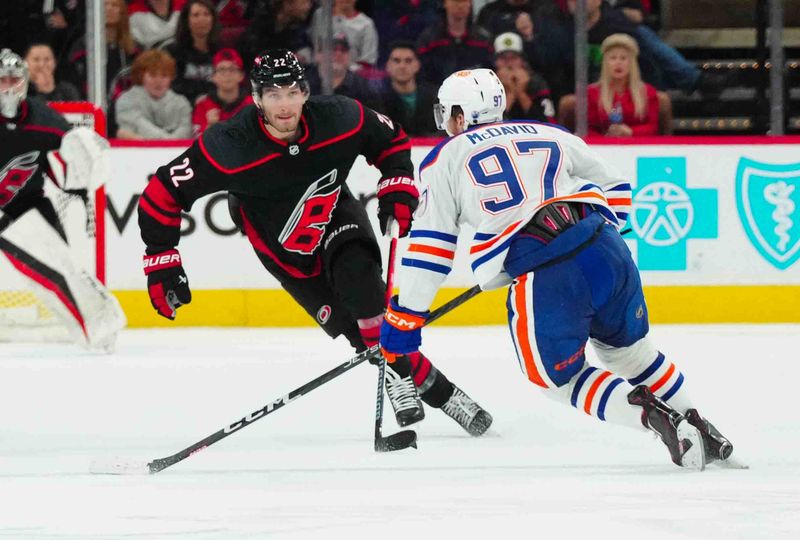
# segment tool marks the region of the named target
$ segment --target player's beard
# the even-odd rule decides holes
[[[295,133],[298,129],[300,120],[299,116],[294,116],[289,120],[283,120],[278,118],[278,115],[268,115],[265,122],[280,133],[288,134]]]

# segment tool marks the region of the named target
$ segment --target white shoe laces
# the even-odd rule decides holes
[[[477,414],[480,409],[478,405],[458,388],[456,387],[453,393],[446,403],[442,406],[442,410],[449,416],[454,419],[463,426],[467,427]]]
[[[405,377],[401,377],[390,368],[386,368],[386,389],[390,400],[396,412],[403,411],[409,409],[415,409],[419,408],[414,382],[410,376]]]

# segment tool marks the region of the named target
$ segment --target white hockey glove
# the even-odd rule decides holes
[[[77,127],[64,134],[59,152],[48,152],[48,160],[55,177],[54,179],[61,189],[66,191],[85,190],[92,192],[102,186],[110,176],[109,145],[108,141],[89,128],[85,127]]]

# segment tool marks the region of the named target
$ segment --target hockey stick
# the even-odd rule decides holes
[[[272,413],[366,361],[380,355],[380,347],[376,345],[360,353],[318,377],[274,400],[257,410],[201,440],[172,455],[147,462],[122,461],[117,459],[96,461],[91,464],[90,471],[95,474],[155,474],[214,444],[260,419]],[[480,292],[480,288],[475,286],[433,311],[426,322],[426,326],[453,310]]]
[[[401,450],[410,447],[417,448],[417,433],[412,430],[403,430],[386,437],[382,434],[384,399],[384,389],[386,369],[386,360],[381,356],[378,361],[378,377],[374,434],[374,451],[379,452],[385,452]],[[395,220],[390,219],[388,228],[390,240],[389,254],[387,265],[387,272],[385,306],[388,306],[392,295],[393,288],[396,253],[399,234],[399,226]]]

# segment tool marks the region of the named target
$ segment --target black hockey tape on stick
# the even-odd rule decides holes
[[[155,474],[177,463],[235,433],[305,395],[368,360],[380,355],[380,346],[376,345],[358,354],[327,372],[263,406],[237,421],[172,455],[145,463],[113,459],[94,462],[90,468],[90,472],[97,474]],[[475,286],[433,311],[427,321],[426,326],[462,304],[480,292],[480,288]]]

